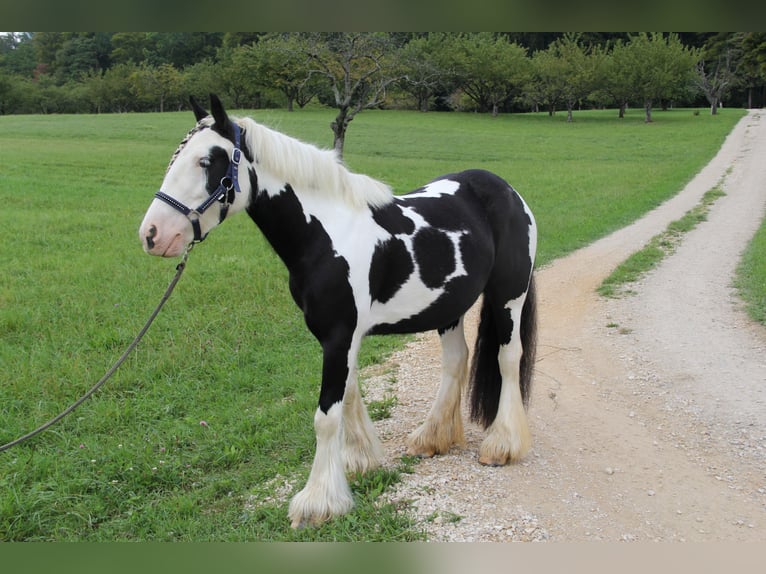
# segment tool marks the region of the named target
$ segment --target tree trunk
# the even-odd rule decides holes
[[[339,159],[342,159],[346,130],[353,116],[349,117],[349,109],[346,107],[341,107],[338,114],[335,119],[330,125],[334,135],[334,139],[333,146]]]
[[[651,99],[647,99],[646,101],[645,99],[645,123],[651,123],[652,121],[651,113],[652,107],[652,101]]]
[[[717,108],[718,110],[719,101],[717,97],[713,97],[710,102],[711,104],[711,115],[717,115]]]
[[[618,118],[623,120],[625,116],[625,112],[627,105],[625,101],[621,101],[619,107],[619,113]]]
[[[343,129],[342,133],[335,132],[334,138],[334,146],[333,146],[338,158],[342,160],[343,154],[343,150],[345,139],[345,129]]]

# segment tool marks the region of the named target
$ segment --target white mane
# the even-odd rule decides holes
[[[323,150],[261,125],[250,118],[240,118],[235,120],[244,130],[247,146],[252,152],[257,166],[296,188],[324,194],[341,200],[355,207],[364,207],[368,205],[378,207],[391,202],[394,196],[389,186],[368,176],[350,172],[341,162],[334,150]]]

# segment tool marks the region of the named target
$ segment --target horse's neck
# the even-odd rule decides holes
[[[291,271],[298,265],[306,260],[305,254],[309,251],[313,251],[316,257],[317,251],[322,249],[325,242],[322,224],[316,218],[309,214],[300,197],[287,183],[279,194],[271,194],[262,190],[252,199],[247,209],[249,215],[260,229],[275,251]]]

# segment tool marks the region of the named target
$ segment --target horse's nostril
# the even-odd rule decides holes
[[[148,248],[150,249],[154,248],[155,244],[153,239],[157,234],[157,230],[156,226],[152,225],[149,229],[149,231],[146,237],[146,243]]]

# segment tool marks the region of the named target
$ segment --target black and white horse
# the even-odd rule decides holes
[[[316,524],[352,509],[353,501],[345,472],[373,469],[382,461],[382,448],[360,396],[356,375],[357,353],[366,334],[407,333],[438,329],[443,349],[441,385],[425,422],[408,438],[408,453],[429,457],[464,443],[460,404],[465,381],[472,380],[471,416],[489,430],[478,454],[481,464],[503,465],[523,457],[532,444],[526,417],[535,344],[535,303],[533,275],[537,238],[534,216],[517,192],[498,176],[478,169],[442,176],[408,195],[394,196],[386,184],[348,170],[335,155],[259,125],[250,118],[229,118],[217,96],[211,96],[212,117],[192,99],[197,123],[173,155],[163,181],[140,226],[139,234],[146,253],[168,257],[180,256],[190,243],[198,242],[227,217],[244,210],[259,227],[289,271],[289,289],[323,351],[321,391],[314,419],[316,454],[306,486],[290,501],[289,514],[293,526]],[[483,302],[471,373],[467,368],[469,354],[463,331],[463,316],[482,294]]]

